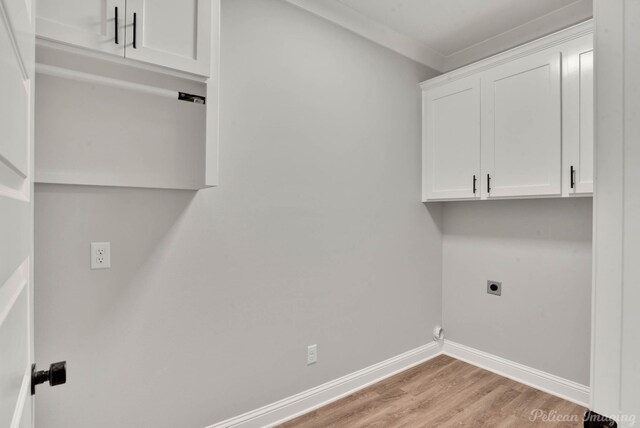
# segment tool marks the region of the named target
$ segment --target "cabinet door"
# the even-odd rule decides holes
[[[124,56],[125,36],[124,32],[125,12],[125,0],[37,0],[37,11],[36,32],[39,37],[117,55]]]
[[[564,83],[563,125],[564,139],[563,186],[566,195],[593,193],[594,161],[594,101],[593,94],[594,90],[593,73],[593,43],[592,36],[590,35],[575,41],[567,48],[566,53],[564,73]]]
[[[196,74],[206,76],[210,76],[211,14],[211,0],[127,0],[127,44],[125,57]]]
[[[483,77],[482,167],[485,184],[482,189],[484,198],[529,196],[561,195],[561,53],[557,49],[544,51],[504,64],[486,72]]]
[[[422,158],[423,180],[423,200],[472,199],[479,195],[480,183],[480,78],[475,76],[456,81],[425,91],[423,95],[423,149]]]

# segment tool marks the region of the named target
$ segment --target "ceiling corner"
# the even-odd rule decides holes
[[[445,68],[445,56],[421,42],[380,24],[357,11],[339,2],[326,0],[321,1],[315,0],[283,0],[289,3],[323,18],[352,32],[437,71],[442,72]]]
[[[564,7],[520,25],[505,32],[446,56],[444,61],[443,72],[447,72],[486,58],[542,37],[587,20],[593,17],[593,0],[579,0]]]

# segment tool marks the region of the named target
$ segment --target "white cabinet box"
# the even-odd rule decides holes
[[[212,0],[38,0],[36,31],[38,37],[85,48],[164,67],[203,76],[210,76],[212,16]]]
[[[560,51],[555,48],[524,57],[488,71],[483,75],[482,100],[482,174],[488,184],[483,188],[486,198],[526,196],[559,196],[561,192],[561,94]]]
[[[54,41],[40,41],[36,50],[38,89],[36,96],[36,111],[39,118],[35,131],[35,181],[39,183],[197,190],[218,185],[219,18],[220,0],[171,1],[167,0],[133,1],[115,0],[94,1],[40,0],[38,22],[41,36]],[[133,47],[133,13],[136,20],[136,48]]]
[[[124,57],[125,0],[38,0],[37,5],[36,30],[37,36],[72,45],[79,46]]]
[[[423,91],[423,201],[553,197],[591,194],[593,185],[593,128],[592,23],[586,22],[490,58],[424,82],[421,86]]]
[[[564,102],[563,119],[564,123],[563,148],[563,168],[565,177],[563,189],[563,193],[570,196],[588,194],[593,193],[594,169],[594,94],[593,65],[593,37],[585,37],[572,42],[567,46],[564,64]]]
[[[423,199],[471,199],[479,197],[480,158],[480,80],[476,75],[472,77],[458,80],[448,85],[443,85],[425,93],[423,100],[423,108],[424,118],[423,129],[425,141],[423,148],[423,166],[430,174],[423,174]]]

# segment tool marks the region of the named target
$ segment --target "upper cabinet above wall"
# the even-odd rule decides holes
[[[423,201],[549,197],[571,196],[591,193],[593,184],[593,127],[592,24],[586,22],[474,64],[437,77],[422,84],[423,96]]]
[[[124,56],[124,28],[125,0],[37,0],[36,32],[39,37],[120,56]]]
[[[36,28],[38,39],[36,53],[37,90],[35,105],[37,117],[35,132],[35,179],[36,183],[197,190],[218,185],[220,0],[38,0]]]
[[[126,0],[126,18],[127,28],[125,56],[132,59],[207,76],[210,72],[210,60],[211,0]]]
[[[528,196],[559,196],[561,191],[561,54],[557,47],[523,57],[487,71],[483,77],[481,114],[482,118],[482,178],[487,186],[482,186],[483,198],[493,198]]]
[[[454,199],[458,200],[479,198],[480,194],[478,185],[480,181],[480,79],[476,76],[470,76],[445,85],[437,86],[423,94],[423,130],[425,143],[423,147],[423,170],[430,174],[423,174],[423,199],[428,200]]]
[[[211,0],[38,0],[36,34],[41,38],[102,52],[159,66],[207,77],[211,75],[210,57],[211,47]]]
[[[594,185],[594,118],[593,39],[590,35],[567,43],[564,52],[563,67],[564,71],[563,92],[563,169],[566,173],[563,188],[563,195],[586,194],[592,194]]]

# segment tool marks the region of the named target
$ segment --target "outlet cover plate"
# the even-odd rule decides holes
[[[315,364],[317,361],[317,345],[315,344],[313,345],[308,346],[307,353],[307,365]]]
[[[91,242],[91,269],[107,269],[111,268],[111,263],[110,242]]]
[[[501,296],[501,289],[502,285],[501,282],[488,280],[487,283],[487,293],[492,295]]]

